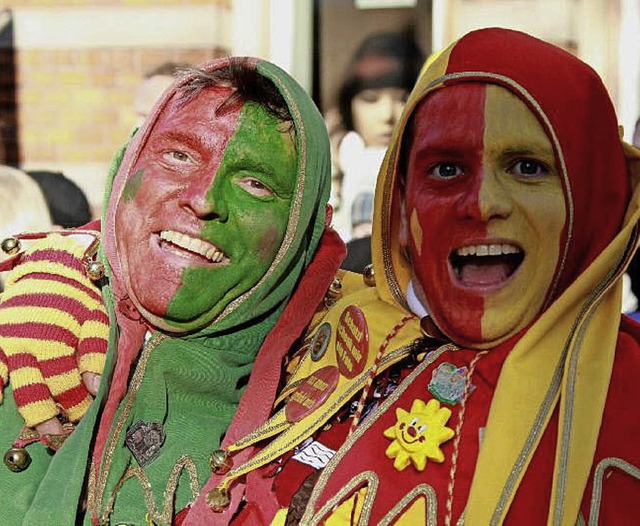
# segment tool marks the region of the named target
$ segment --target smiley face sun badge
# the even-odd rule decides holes
[[[399,471],[403,471],[411,462],[418,471],[423,471],[426,466],[427,458],[439,463],[444,462],[444,455],[439,446],[452,438],[455,434],[454,430],[445,426],[451,414],[449,408],[441,408],[438,400],[432,398],[426,405],[421,399],[415,399],[409,412],[401,408],[396,408],[397,421],[395,425],[385,430],[383,435],[393,440],[384,453],[387,457],[394,460],[393,467]]]

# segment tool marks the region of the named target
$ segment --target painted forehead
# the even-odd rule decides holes
[[[410,118],[403,139],[400,173],[405,174],[408,155],[441,150],[454,156],[460,150],[471,147],[482,148],[487,146],[483,137],[484,132],[490,131],[491,137],[505,140],[492,141],[494,146],[514,154],[531,155],[540,156],[544,162],[556,165],[556,155],[552,141],[537,116],[527,104],[511,91],[500,86],[491,84],[466,82],[452,85],[434,90],[418,103]],[[469,133],[472,130],[482,131],[480,134]],[[430,123],[438,123],[432,127]]]
[[[200,89],[197,93],[192,93],[179,89],[174,93],[159,115],[153,130],[156,132],[160,129],[177,125],[187,125],[195,119],[199,123],[210,122],[223,119],[233,119],[241,111],[243,104],[243,99],[235,95],[236,91],[233,87],[221,85],[211,85]]]

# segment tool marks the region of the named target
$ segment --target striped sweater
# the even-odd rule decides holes
[[[85,248],[77,239],[59,234],[50,234],[45,238],[32,243],[22,255],[20,262],[9,274],[4,291],[0,298],[0,403],[5,386],[10,380],[15,402],[27,425],[32,427],[59,414],[72,421],[76,421],[87,411],[92,399],[80,377],[83,372],[101,373],[104,366],[108,337],[108,319],[99,291],[86,275],[83,260]]]

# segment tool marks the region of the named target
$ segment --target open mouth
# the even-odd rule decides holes
[[[514,274],[523,262],[525,255],[524,250],[518,246],[510,243],[503,243],[499,244],[480,244],[466,245],[453,251],[449,258],[451,266],[456,276],[463,285],[471,287],[483,287],[498,286],[504,283]]]
[[[170,230],[164,230],[159,233],[161,247],[165,248],[169,248],[181,255],[186,255],[190,256],[194,255],[199,256],[212,263],[227,263],[229,259],[222,250],[210,243],[201,239],[195,238],[182,233]]]

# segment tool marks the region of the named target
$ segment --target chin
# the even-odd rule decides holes
[[[518,333],[523,328],[519,326],[507,327],[496,327],[489,330],[485,330],[483,335],[474,334],[463,328],[458,328],[455,323],[450,325],[444,324],[439,328],[450,338],[452,342],[461,347],[465,348],[481,350],[486,350],[494,348],[508,340]]]

